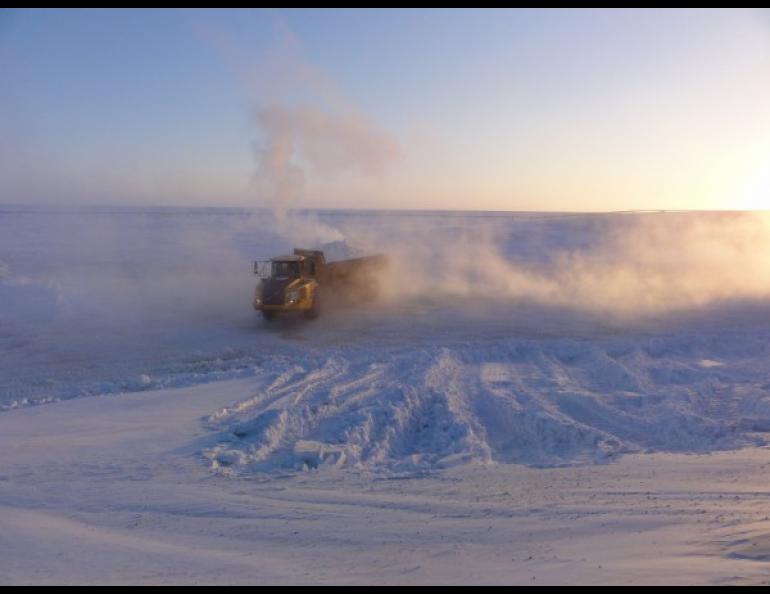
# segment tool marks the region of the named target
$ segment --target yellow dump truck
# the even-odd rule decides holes
[[[254,272],[259,277],[252,307],[261,312],[265,320],[272,321],[281,312],[302,312],[307,319],[320,316],[322,300],[330,299],[339,302],[366,302],[375,298],[378,291],[379,273],[387,264],[387,256],[378,255],[331,262],[327,262],[322,250],[294,249],[293,254],[254,262]]]

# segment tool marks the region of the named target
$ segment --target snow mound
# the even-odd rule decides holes
[[[745,368],[735,372],[728,364],[704,366],[702,352],[715,348],[703,338],[679,338],[636,340],[615,339],[588,343],[573,339],[535,340],[505,339],[477,344],[360,350],[343,348],[297,361],[285,360],[259,372],[252,397],[212,415],[207,422],[217,433],[217,443],[203,452],[214,471],[231,475],[328,467],[341,467],[392,473],[424,471],[464,464],[518,463],[539,466],[606,462],[624,453],[648,451],[703,452],[765,442],[761,432],[770,429],[770,393],[764,376],[751,379]],[[742,383],[733,382],[730,373],[741,373]]]

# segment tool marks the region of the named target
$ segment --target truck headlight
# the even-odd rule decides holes
[[[291,290],[287,292],[287,300],[290,302],[295,302],[299,300],[300,298],[300,294],[301,294],[300,290],[294,289],[296,290]]]

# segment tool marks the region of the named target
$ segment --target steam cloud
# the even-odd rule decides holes
[[[433,300],[526,302],[629,319],[703,308],[720,303],[740,301],[764,301],[770,299],[770,213],[668,213],[655,215],[600,215],[592,218],[603,223],[600,227],[587,227],[591,244],[580,247],[561,247],[524,240],[524,248],[539,257],[516,261],[506,251],[498,232],[469,218],[447,231],[434,233],[417,223],[399,231],[391,229],[379,238],[371,236],[371,229],[357,238],[371,250],[381,250],[390,253],[392,263],[389,275],[383,284],[386,299],[395,300],[429,298]]]
[[[273,211],[279,228],[288,239],[319,244],[343,239],[339,231],[316,220],[310,225],[306,216],[300,221],[291,216],[291,209],[300,207],[309,176],[324,181],[339,178],[382,179],[389,166],[400,157],[398,142],[343,98],[331,80],[303,58],[298,40],[284,26],[279,51],[274,54],[268,68],[263,68],[263,76],[276,79],[263,81],[276,90],[273,97],[259,99],[256,111],[256,122],[265,140],[256,147],[257,165],[257,188],[262,201]],[[298,95],[305,99],[292,101],[289,97]]]

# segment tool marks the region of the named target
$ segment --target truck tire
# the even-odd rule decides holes
[[[304,311],[305,318],[310,319],[314,319],[318,318],[321,312],[321,302],[319,292],[317,288],[314,292],[312,304],[310,309]]]
[[[274,321],[277,317],[277,312],[273,311],[266,310],[262,310],[262,315],[264,320],[268,322],[270,322]]]

